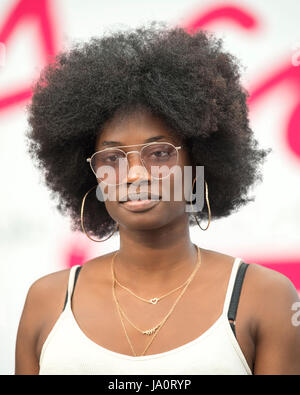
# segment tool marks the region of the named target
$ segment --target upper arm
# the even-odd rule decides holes
[[[38,333],[38,325],[37,312],[39,288],[38,282],[35,282],[30,288],[27,295],[20,320],[17,334],[15,356],[15,374],[38,374],[39,370],[39,363],[35,352]]]
[[[294,286],[288,278],[281,274],[269,269],[261,268],[261,276],[257,283],[259,299],[257,311],[258,322],[256,346],[256,354],[254,368],[254,374],[276,374],[280,375],[289,374],[300,374],[300,321],[296,315],[300,308],[300,301],[296,290]]]
[[[53,273],[39,279],[32,284],[28,291],[23,310],[20,320],[17,334],[15,354],[15,374],[39,374],[39,367],[38,344],[40,340],[41,329],[47,326],[48,321],[52,322],[56,320],[62,309],[65,296],[66,285],[69,269]]]

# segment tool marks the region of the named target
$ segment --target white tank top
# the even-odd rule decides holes
[[[52,374],[77,375],[182,375],[196,375],[207,374],[216,375],[220,374],[225,375],[251,375],[252,373],[242,352],[228,320],[227,314],[235,282],[235,278],[241,261],[240,257],[236,258],[233,265],[228,285],[222,313],[212,326],[197,338],[183,345],[171,350],[157,354],[138,356],[131,356],[115,352],[98,345],[86,336],[80,328],[76,321],[71,308],[71,298],[74,285],[75,271],[78,266],[73,266],[70,271],[68,287],[68,296],[65,308],[59,317],[43,345],[40,357],[40,375]]]

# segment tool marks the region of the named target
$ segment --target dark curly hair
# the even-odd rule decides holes
[[[80,230],[80,211],[83,196],[97,182],[86,160],[94,152],[96,140],[104,123],[113,117],[117,110],[122,109],[129,112],[141,105],[163,120],[168,128],[185,142],[194,165],[204,165],[205,176],[209,189],[209,197],[212,219],[223,218],[255,198],[247,196],[249,187],[262,178],[259,167],[270,150],[259,149],[249,125],[247,102],[248,93],[241,85],[238,59],[222,49],[222,40],[205,31],[198,30],[189,33],[181,27],[170,27],[163,23],[153,22],[146,26],[106,33],[101,37],[94,37],[85,43],[76,43],[67,51],[60,52],[42,72],[38,80],[34,83],[32,100],[28,107],[29,129],[26,134],[29,153],[38,169],[42,170],[46,184],[52,192],[52,196],[58,197],[57,209],[64,215],[68,214],[72,221],[72,230]],[[104,203],[96,199],[87,200],[85,208],[85,229],[101,239],[111,233],[115,223],[108,213]],[[208,216],[205,209],[197,214],[198,221]],[[195,224],[195,218],[189,215],[190,226]]]

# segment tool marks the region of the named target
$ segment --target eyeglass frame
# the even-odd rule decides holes
[[[165,141],[160,142],[156,141],[156,142],[145,143],[141,144],[131,145],[127,145],[111,147],[106,148],[102,150],[96,152],[92,154],[93,155],[85,160],[90,163],[91,170],[92,170],[96,177],[97,177],[92,166],[92,158],[97,154],[104,151],[106,152],[107,151],[116,149],[120,151],[125,154],[127,163],[127,171],[128,169],[128,154],[131,153],[137,153],[140,155],[140,159],[143,166],[147,172],[148,172],[143,161],[141,157],[141,153],[143,149],[149,146],[159,144],[167,144],[172,146],[176,149],[177,155],[176,165],[178,162],[178,151],[184,147],[184,145],[178,146],[177,147],[173,144],[169,142],[163,142]],[[135,150],[126,152],[118,148],[122,147],[126,147],[126,148],[130,147],[134,147],[136,146],[145,146],[139,151]],[[157,179],[161,179],[165,178],[169,176],[169,173],[168,175],[164,177],[158,178],[152,176],[152,177]],[[109,185],[120,185],[121,183],[119,184],[108,184]],[[106,181],[101,181],[106,184],[107,184]]]

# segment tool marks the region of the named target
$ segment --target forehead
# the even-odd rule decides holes
[[[166,141],[177,144],[182,140],[172,131],[160,117],[156,116],[145,110],[139,110],[129,113],[119,113],[103,125],[96,142],[96,149],[103,149],[115,145],[125,145],[142,144],[148,140],[153,141]]]

